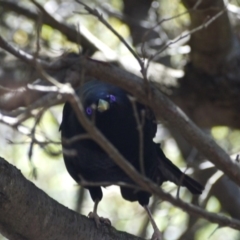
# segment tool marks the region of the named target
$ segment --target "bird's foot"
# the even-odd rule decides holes
[[[111,226],[111,221],[107,218],[99,217],[97,213],[92,212],[91,211],[88,215],[89,218],[94,220],[96,224],[96,225],[98,229],[101,225],[102,224],[108,225]]]
[[[163,240],[163,236],[161,232],[159,231],[161,230],[155,229],[153,234],[151,240]]]

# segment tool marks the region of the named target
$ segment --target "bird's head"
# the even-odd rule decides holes
[[[107,94],[106,92],[105,96],[101,96],[103,97],[97,99],[94,101],[89,105],[85,106],[85,110],[87,115],[91,116],[93,113],[93,111],[97,111],[98,112],[103,113],[107,111],[111,108],[112,108],[115,103],[116,103],[117,99],[117,97],[116,96],[112,94]]]
[[[109,84],[97,81],[98,80],[95,80],[85,83],[81,90],[80,94],[85,110],[85,111],[88,116],[92,116],[93,114],[94,113],[100,115],[104,115],[109,112],[109,113],[113,113],[115,108],[116,109],[120,109],[122,107],[128,106],[129,104],[129,100],[127,96],[126,92],[119,88]]]

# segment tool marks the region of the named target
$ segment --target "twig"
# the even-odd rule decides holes
[[[69,145],[77,141],[88,139],[91,139],[91,136],[87,133],[85,134],[76,135],[73,137],[69,138],[65,139],[67,138],[62,138],[62,143],[68,145]]]
[[[201,196],[199,198],[200,203],[202,207],[205,207],[210,196],[210,193],[215,183],[220,180],[220,179],[223,175],[224,174],[220,171],[216,171],[208,180],[206,186],[205,184],[205,189]]]
[[[12,54],[18,58],[22,60],[31,66],[35,67],[35,61],[33,56],[19,49],[17,49],[11,45],[7,42],[0,36],[0,47],[8,52]],[[42,60],[38,59],[35,60],[44,67],[48,65],[48,63]]]
[[[32,140],[36,138],[35,137],[36,128],[40,121],[45,110],[45,108],[44,108],[37,114],[35,122],[33,128],[32,126],[31,134],[30,138],[32,139],[29,146],[28,156],[30,161],[31,161],[32,157],[33,150],[34,144],[34,140]]]
[[[145,171],[144,160],[144,134],[143,129],[145,120],[144,117],[146,116],[142,116],[141,121],[137,110],[136,101],[133,97],[129,96],[128,97],[132,105],[133,111],[137,126],[137,128],[139,135],[139,159],[141,172],[144,176],[146,175]]]

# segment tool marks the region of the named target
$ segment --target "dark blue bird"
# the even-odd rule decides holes
[[[86,115],[94,122],[96,126],[105,136],[119,151],[125,158],[129,162],[140,172],[145,174],[148,178],[160,185],[165,181],[171,181],[177,185],[187,187],[190,192],[194,194],[201,194],[203,190],[203,186],[191,178],[180,171],[164,154],[159,144],[152,142],[158,127],[151,111],[141,104],[137,102],[131,101],[129,95],[123,90],[113,85],[96,80],[91,80],[83,85],[77,92],[78,95],[81,100],[85,110]],[[108,182],[109,184],[119,182],[124,182],[132,185],[135,184],[129,176],[119,167],[114,162],[102,149],[94,140],[86,139],[75,141],[70,144],[65,143],[64,139],[69,139],[75,136],[87,133],[79,122],[74,112],[69,103],[66,103],[63,110],[63,117],[60,129],[62,133],[62,142],[64,150],[75,150],[75,155],[67,154],[67,151],[63,151],[64,160],[69,173],[75,181],[81,184],[81,178],[88,182]],[[140,191],[132,188],[120,186],[122,197],[129,201],[138,201],[146,210],[154,229],[154,234],[152,239],[161,239],[161,234],[157,228],[155,223],[148,208],[149,199],[151,196],[150,192]],[[97,206],[102,198],[102,193],[101,186],[85,186],[89,191],[94,204],[94,209],[90,216],[95,219],[97,226],[106,219],[97,217]],[[142,123],[142,144],[140,144],[139,124]],[[140,160],[142,156],[143,165]],[[143,146],[141,150],[139,146]]]

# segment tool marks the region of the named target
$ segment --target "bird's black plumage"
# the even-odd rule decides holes
[[[106,137],[135,168],[140,172],[139,132],[137,128],[136,113],[141,121],[141,113],[144,109],[145,113],[144,125],[142,129],[143,133],[143,157],[145,174],[149,178],[160,185],[165,181],[171,181],[178,185],[185,186],[194,194],[200,194],[204,188],[200,184],[180,171],[171,161],[166,158],[159,145],[153,142],[157,127],[155,120],[149,116],[149,111],[141,103],[135,102],[135,111],[127,93],[121,89],[112,85],[95,80],[93,80],[84,84],[77,92],[82,102],[87,115],[90,119],[94,119],[96,126]],[[64,148],[76,150],[76,155],[72,156],[64,154],[64,158],[67,169],[70,174],[77,182],[81,184],[80,176],[87,181],[94,182],[117,182],[119,181],[134,184],[130,177],[121,169],[112,160],[93,140],[87,139],[76,141],[69,145],[63,145]],[[69,138],[86,132],[77,119],[69,103],[66,103],[63,112],[63,119],[60,127],[62,134],[62,138]],[[133,189],[121,186],[121,193],[124,199],[131,201],[137,201],[144,206],[149,203],[150,193],[143,191],[137,191]],[[101,187],[88,187],[93,201],[100,201],[102,197]]]

